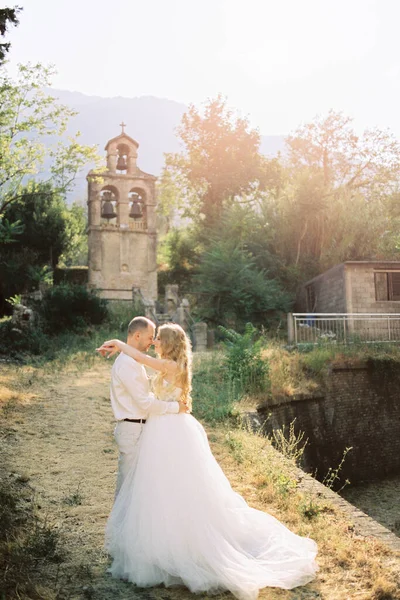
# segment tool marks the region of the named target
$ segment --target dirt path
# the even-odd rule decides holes
[[[60,529],[68,551],[67,563],[62,569],[70,575],[61,579],[62,594],[72,600],[90,598],[97,600],[123,599],[150,600],[162,599],[187,600],[197,598],[185,589],[172,589],[157,588],[141,590],[125,582],[114,580],[107,574],[108,558],[103,549],[104,526],[112,505],[117,465],[117,451],[113,438],[114,422],[110,407],[108,392],[110,364],[96,363],[94,367],[84,372],[55,373],[42,376],[38,382],[29,380],[29,373],[21,372],[21,386],[28,387],[33,393],[24,406],[14,408],[12,423],[13,438],[10,465],[16,476],[27,478],[35,491],[39,506],[49,525]],[[322,598],[316,591],[304,589],[295,591],[267,590],[261,593],[260,598],[279,598],[290,600]],[[229,593],[218,597],[233,598]]]

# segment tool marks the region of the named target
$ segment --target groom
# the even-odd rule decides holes
[[[112,409],[117,422],[114,434],[119,451],[116,497],[119,491],[131,465],[135,461],[138,448],[138,443],[143,427],[149,414],[181,413],[187,411],[186,405],[180,402],[168,402],[157,400],[150,391],[148,378],[144,366],[125,354],[121,352],[113,364],[111,375],[110,395]],[[142,352],[147,352],[153,342],[155,333],[155,324],[145,317],[140,316],[134,318],[128,325],[127,344]]]

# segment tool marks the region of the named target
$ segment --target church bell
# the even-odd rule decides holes
[[[122,171],[127,170],[127,164],[126,157],[122,155],[119,155],[118,157],[116,169],[119,171]]]
[[[101,217],[106,219],[110,219],[114,218],[118,215],[117,214],[114,209],[114,207],[111,201],[109,200],[105,200],[102,206]]]
[[[140,219],[142,216],[142,210],[141,203],[137,198],[133,199],[129,215],[130,218],[136,219]]]

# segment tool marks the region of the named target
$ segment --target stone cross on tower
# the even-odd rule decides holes
[[[122,133],[109,141],[105,148],[107,155],[107,169],[98,176],[92,170],[88,175],[88,233],[89,255],[89,286],[98,289],[102,297],[112,300],[132,300],[132,289],[140,289],[145,299],[153,302],[157,297],[156,230],[156,214],[155,177],[140,170],[136,165],[138,143],[125,133],[126,124],[122,121],[121,125]]]

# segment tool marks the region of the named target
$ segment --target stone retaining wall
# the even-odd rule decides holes
[[[258,411],[266,432],[270,434],[274,429],[289,428],[290,423],[295,420],[294,428],[296,432],[303,431],[308,441],[304,456],[306,470],[313,473],[321,480],[331,468],[337,468],[347,447],[352,447],[346,458],[341,474],[353,483],[366,480],[381,479],[390,475],[400,473],[400,368],[392,363],[375,361],[350,367],[345,365],[335,366],[325,378],[318,394],[309,397],[301,396],[276,398],[259,407]]]

